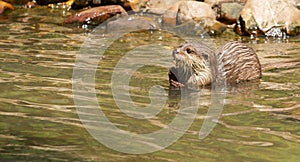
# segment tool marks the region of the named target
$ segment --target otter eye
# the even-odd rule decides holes
[[[190,54],[194,52],[191,48],[187,48],[186,51],[189,55]]]

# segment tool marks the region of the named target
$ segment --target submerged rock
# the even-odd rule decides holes
[[[238,23],[235,28],[235,32],[241,35],[247,35],[258,36],[262,35],[266,36],[281,37],[285,35],[285,34],[290,35],[299,35],[300,19],[300,11],[298,10],[294,1],[286,0],[263,0],[265,1],[257,0],[248,0],[241,12]]]
[[[85,23],[95,25],[99,24],[112,17],[118,14],[127,14],[126,12],[121,6],[117,5],[110,5],[108,6],[103,6],[91,8],[80,12],[70,16],[64,20],[64,24],[73,23],[77,22],[80,23]]]
[[[133,31],[145,29],[148,30],[155,30],[160,28],[160,26],[154,19],[154,18],[143,16],[139,16],[129,15],[131,16],[127,16],[121,17],[113,21],[109,21],[107,24],[106,31],[107,33],[111,33],[125,31]]]

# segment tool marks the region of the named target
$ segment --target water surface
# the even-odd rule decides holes
[[[76,28],[76,26],[63,26],[61,23],[66,13],[59,10],[40,8],[28,10],[19,8],[6,16],[0,16],[0,86],[1,90],[0,95],[0,159],[8,161],[13,160],[44,161],[178,161],[298,161],[300,157],[300,66],[291,66],[265,70],[259,83],[247,83],[237,86],[229,87],[222,114],[215,128],[205,139],[199,140],[198,134],[208,109],[210,98],[210,89],[203,93],[196,118],[187,132],[174,144],[160,151],[148,154],[136,155],[121,153],[108,148],[97,141],[86,131],[77,114],[73,99],[72,88],[72,74],[76,57],[85,40],[90,36],[86,30]],[[180,105],[180,98],[176,92],[169,92],[167,70],[164,66],[147,65],[137,70],[131,78],[129,86],[131,98],[137,106],[146,106],[150,103],[149,94],[150,88],[155,85],[160,85],[165,91],[161,96],[167,98],[162,110],[156,117],[146,120],[141,120],[129,117],[118,109],[113,97],[111,87],[111,77],[118,62],[125,54],[131,51],[139,51],[139,47],[143,46],[144,53],[138,53],[137,58],[147,58],[150,50],[154,54],[160,50],[170,51],[184,41],[181,38],[163,31],[141,31],[130,33],[114,41],[112,45],[105,52],[97,68],[95,83],[97,98],[100,106],[107,116],[118,128],[138,133],[148,133],[161,129],[171,122],[178,112]],[[292,61],[300,61],[300,44],[299,37],[291,38],[285,40],[260,38],[256,40],[238,37],[228,31],[221,36],[210,38],[205,38],[204,41],[213,43],[218,47],[229,41],[237,40],[242,41],[256,50],[263,66],[273,64]],[[165,53],[159,65],[171,65],[171,53]],[[148,47],[149,43],[157,45]]]

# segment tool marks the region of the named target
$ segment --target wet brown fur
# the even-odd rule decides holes
[[[215,52],[208,47],[204,44],[200,43],[187,43],[178,47],[178,48],[173,51],[173,57],[175,61],[175,66],[170,69],[169,77],[170,85],[177,87],[181,87],[186,86],[190,87],[197,86],[204,86],[210,84],[211,82],[221,80],[222,78],[226,78],[226,83],[238,83],[243,81],[247,81],[257,79],[261,77],[261,66],[258,57],[253,49],[241,43],[237,42],[229,42]]]

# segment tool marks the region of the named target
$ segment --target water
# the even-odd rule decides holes
[[[108,148],[93,138],[84,127],[79,119],[73,99],[72,86],[72,77],[75,60],[84,42],[90,35],[83,30],[72,26],[63,26],[61,23],[66,13],[45,8],[39,8],[30,10],[18,9],[8,16],[1,16],[0,53],[0,116],[0,159],[6,161],[16,160],[37,161],[202,161],[298,161],[300,149],[300,81],[300,66],[291,66],[265,70],[260,83],[247,83],[237,86],[229,87],[221,117],[212,132],[204,139],[200,140],[198,134],[204,119],[210,103],[210,90],[205,90],[201,96],[199,109],[195,119],[187,132],[172,145],[159,151],[147,154],[138,155],[121,153]],[[160,51],[169,52],[184,40],[166,32],[159,31],[130,33],[114,41],[110,47],[101,58],[96,56],[95,59],[101,60],[96,68],[95,86],[97,99],[103,111],[106,115],[118,128],[138,133],[148,133],[162,129],[174,119],[179,111],[180,103],[180,96],[173,91],[169,92],[167,72],[166,66],[171,65],[171,54]],[[120,111],[113,97],[111,78],[119,60],[126,54],[131,52],[139,55],[133,55],[136,59],[147,58],[159,66],[147,65],[134,72],[129,82],[129,90],[131,98],[137,106],[146,107],[150,103],[149,92],[152,86],[160,85],[164,93],[158,93],[159,97],[168,99],[162,106],[162,111],[154,117],[146,120],[135,119]],[[238,37],[229,32],[220,37],[204,39],[219,46],[229,41],[238,40],[242,41],[256,50],[263,65],[274,65],[289,61],[300,61],[300,44],[299,37],[291,38],[287,40],[271,39],[267,40],[262,38],[255,40]],[[155,53],[163,59],[151,60]],[[126,100],[121,102],[126,105]]]

